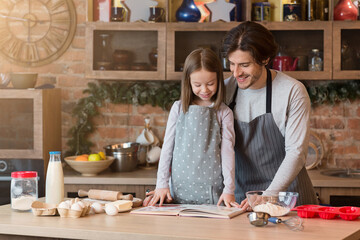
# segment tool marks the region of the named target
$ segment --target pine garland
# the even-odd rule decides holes
[[[90,153],[90,150],[93,145],[87,138],[90,134],[94,132],[96,128],[93,123],[92,119],[100,113],[98,109],[102,107],[104,102],[109,102],[115,104],[126,104],[143,105],[150,104],[153,106],[160,106],[165,110],[169,110],[173,102],[180,98],[180,86],[178,82],[159,82],[116,82],[111,84],[102,82],[100,84],[92,83],[88,83],[88,88],[82,92],[89,95],[79,100],[73,111],[73,115],[77,120],[75,125],[69,131],[69,135],[73,136],[67,143],[70,149],[70,150],[66,152],[66,156],[83,154],[84,153]]]
[[[169,110],[173,102],[180,98],[180,86],[179,82],[167,82],[158,81],[156,82],[115,82],[111,84],[102,82],[100,84],[92,83],[88,83],[88,88],[82,92],[89,95],[79,100],[73,111],[74,116],[77,120],[75,125],[68,131],[71,138],[67,143],[70,149],[66,152],[66,156],[73,155],[77,155],[85,153],[89,153],[93,143],[86,138],[97,129],[92,122],[92,118],[100,114],[98,109],[102,107],[104,102],[140,105],[144,105],[149,104],[153,106],[160,106],[165,110]],[[309,94],[313,106],[320,104],[334,104],[341,101],[360,99],[360,81],[355,81],[337,82],[333,82],[328,84],[312,86],[307,86],[307,90]]]

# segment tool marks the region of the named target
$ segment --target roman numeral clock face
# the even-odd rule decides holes
[[[16,64],[24,66],[39,66],[47,64],[53,61],[62,55],[70,45],[74,36],[76,28],[76,12],[72,0],[0,0],[0,53],[7,59]]]

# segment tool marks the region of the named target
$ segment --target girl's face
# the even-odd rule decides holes
[[[254,59],[249,52],[241,51],[242,50],[237,50],[229,54],[230,69],[237,81],[239,89],[248,89],[246,88],[254,89],[258,89],[264,87],[266,82],[266,68],[256,63]]]
[[[194,104],[205,106],[211,105],[212,101],[211,100],[212,97],[216,94],[218,85],[217,80],[217,74],[214,72],[210,72],[206,70],[202,69],[201,69],[190,74],[190,82],[192,90],[195,96],[194,100]]]

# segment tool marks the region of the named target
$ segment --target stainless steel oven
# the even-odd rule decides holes
[[[0,158],[0,205],[9,204],[10,202],[10,196],[11,176],[11,172],[18,171],[38,171],[38,193],[39,197],[43,197],[45,192],[44,166],[44,161],[41,159],[8,159]]]

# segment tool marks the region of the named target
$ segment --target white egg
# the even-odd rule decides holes
[[[89,212],[89,214],[95,214],[96,213],[93,207],[91,205]]]
[[[78,201],[77,204],[79,204],[81,207],[82,208],[86,207],[85,206],[85,205],[82,201]]]
[[[95,213],[103,213],[104,211],[103,207],[100,203],[96,202],[94,203],[90,206],[94,209]]]
[[[82,211],[82,210],[81,206],[77,203],[75,203],[71,205],[71,210]]]
[[[61,202],[58,206],[58,208],[66,209],[70,209],[70,207],[69,203],[65,201],[66,202]]]
[[[118,211],[117,207],[111,204],[109,204],[105,206],[105,210],[106,214],[111,215],[113,216],[118,214]]]
[[[67,200],[65,201],[70,207],[72,205],[71,200]]]

